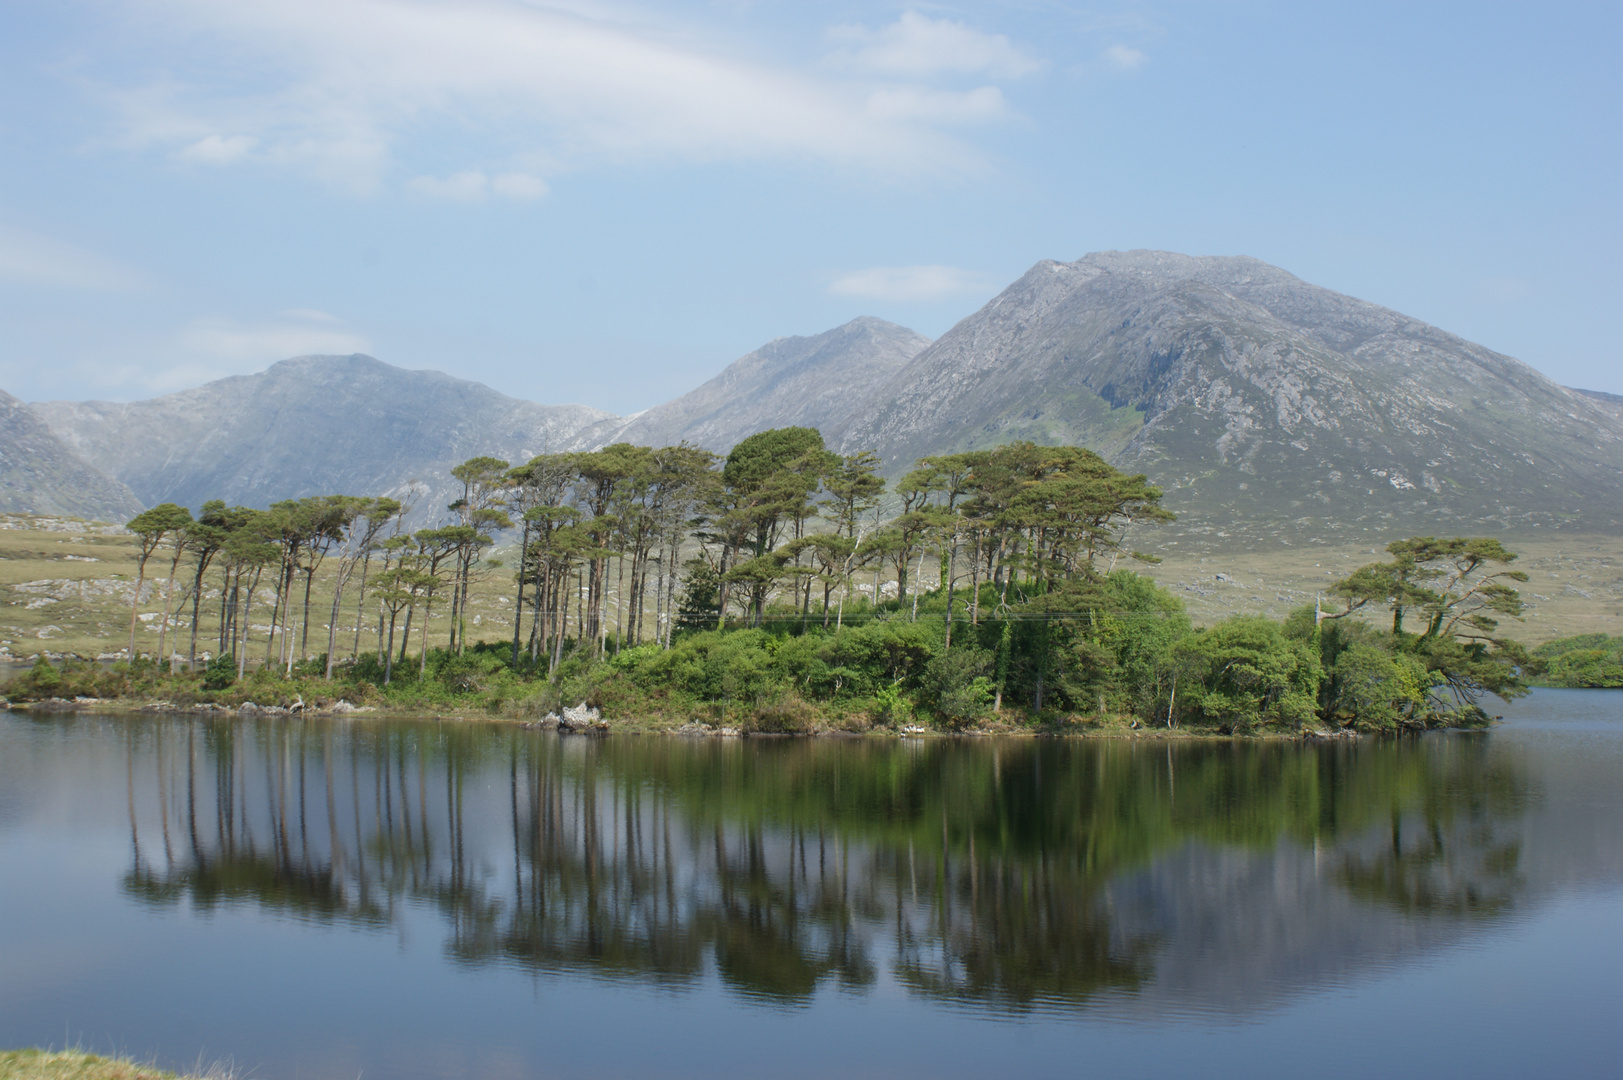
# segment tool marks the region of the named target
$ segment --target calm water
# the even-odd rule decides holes
[[[1539,691],[1492,732],[1345,746],[964,741],[585,740],[496,726],[164,717],[0,717],[0,1046],[76,1043],[182,1065],[227,1058],[256,1078],[603,1077],[1361,1076],[1617,1076],[1623,1044],[1623,692]]]

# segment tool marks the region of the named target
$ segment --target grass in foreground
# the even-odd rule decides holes
[[[124,1058],[109,1058],[74,1050],[58,1051],[29,1049],[17,1051],[0,1051],[0,1080],[224,1080],[229,1074],[211,1069],[205,1076],[195,1074],[185,1077]]]

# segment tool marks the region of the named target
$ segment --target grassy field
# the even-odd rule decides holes
[[[0,659],[31,659],[35,654],[114,657],[125,648],[137,566],[133,539],[116,527],[63,519],[0,516]],[[1182,598],[1198,623],[1209,623],[1229,614],[1250,613],[1279,617],[1296,607],[1313,603],[1315,594],[1356,567],[1385,557],[1370,547],[1315,545],[1272,550],[1172,554],[1147,572]],[[1529,609],[1525,622],[1506,629],[1528,645],[1585,632],[1623,633],[1623,537],[1565,536],[1508,542],[1522,556],[1517,565],[1532,577],[1521,591]],[[509,568],[484,570],[469,602],[470,638],[497,641],[510,635],[514,592]],[[161,552],[149,564],[137,634],[138,648],[151,653],[157,646],[166,561]],[[267,590],[254,602],[252,660],[259,660],[270,615]],[[200,651],[210,647],[215,625],[211,604],[219,601],[213,573],[205,586]],[[190,603],[180,604],[178,584],[176,608],[186,608],[172,622],[170,635],[179,652],[185,651]],[[354,586],[340,628],[340,656],[348,654],[354,643]],[[325,649],[325,619],[312,619],[312,650]],[[444,617],[436,612],[431,625],[432,643],[443,644],[448,630]],[[330,606],[330,592],[318,573],[313,608]],[[375,622],[362,633],[361,650],[376,648]]]
[[[18,1051],[0,1051],[0,1080],[205,1080],[202,1076],[182,1078],[173,1073],[121,1058],[108,1058],[76,1051],[47,1051],[31,1049]],[[228,1073],[210,1070],[207,1080],[226,1080]]]
[[[68,519],[0,515],[0,660],[30,658],[40,653],[110,659],[123,656],[128,641],[131,603],[137,577],[138,551],[132,538],[120,528]],[[500,640],[511,633],[513,590],[509,570],[496,567],[482,570],[469,604],[470,638]],[[162,550],[149,561],[137,626],[137,650],[154,653],[158,643],[168,558]],[[219,575],[211,571],[205,582],[199,644],[199,655],[211,649],[216,631]],[[330,577],[318,571],[312,596],[311,649],[325,652],[326,620],[315,616],[331,604]],[[261,659],[271,618],[270,589],[257,592],[250,617],[253,624],[250,657]],[[169,638],[178,653],[185,653],[189,636],[190,599],[182,603],[182,582],[176,582],[174,607],[180,611],[171,617]],[[341,627],[339,656],[347,656],[354,643],[355,585],[352,581]],[[431,643],[443,644],[449,628],[444,616],[436,610],[431,621]],[[362,634],[361,650],[376,649],[376,622]],[[374,620],[376,604],[367,605]]]
[[[1183,599],[1196,623],[1209,623],[1229,614],[1244,613],[1281,617],[1296,607],[1314,604],[1315,594],[1359,566],[1386,559],[1384,551],[1367,547],[1318,545],[1308,548],[1285,548],[1263,552],[1246,551],[1165,556],[1164,562],[1144,571]],[[1515,567],[1529,574],[1529,583],[1518,586],[1527,609],[1524,623],[1506,623],[1502,631],[1528,645],[1579,634],[1623,632],[1623,537],[1573,535],[1554,539],[1505,538],[1506,546],[1520,555]]]

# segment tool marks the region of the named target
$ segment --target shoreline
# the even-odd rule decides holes
[[[1248,741],[1356,742],[1380,734],[1347,729],[1325,730],[1229,732],[1203,729],[1150,727],[1125,723],[1077,723],[1066,728],[1007,725],[946,730],[920,725],[888,726],[876,724],[860,731],[833,727],[790,732],[752,730],[690,718],[684,722],[663,719],[641,720],[593,718],[585,723],[573,723],[554,716],[537,719],[350,705],[346,708],[260,706],[250,702],[238,707],[208,703],[180,704],[161,700],[55,699],[21,702],[0,699],[0,710],[27,714],[162,715],[240,719],[300,717],[324,720],[366,720],[453,723],[488,723],[590,739],[618,735],[711,739],[947,739],[1028,738],[1181,741]],[[1485,727],[1456,727],[1418,730],[1480,731]]]

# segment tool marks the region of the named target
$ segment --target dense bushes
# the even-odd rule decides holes
[[[1542,663],[1544,670],[1539,680],[1542,685],[1579,688],[1623,688],[1623,637],[1597,633],[1566,638],[1547,642],[1532,651],[1532,656]]]

